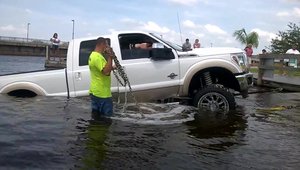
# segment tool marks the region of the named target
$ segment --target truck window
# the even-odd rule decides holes
[[[88,65],[88,61],[90,53],[94,50],[96,44],[96,40],[91,40],[87,41],[83,41],[80,43],[79,60],[79,66],[83,66]]]
[[[120,34],[119,36],[119,40],[121,52],[122,60],[136,59],[145,58],[150,58],[150,52],[152,48],[152,44],[157,42],[157,41],[150,37],[146,35],[142,34]]]

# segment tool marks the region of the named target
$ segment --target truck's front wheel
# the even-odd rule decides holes
[[[235,99],[233,95],[228,89],[224,88],[224,86],[216,84],[212,84],[214,85],[210,85],[203,89],[199,91],[198,91],[193,100],[193,102],[194,106],[199,108],[201,109],[208,110],[214,112],[219,112],[226,113],[230,110],[234,110],[236,106]]]

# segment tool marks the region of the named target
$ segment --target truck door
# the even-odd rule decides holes
[[[79,51],[73,53],[77,56],[79,57],[72,57],[74,58],[73,63],[73,73],[72,77],[73,77],[74,86],[75,96],[87,96],[89,91],[90,81],[90,73],[88,64],[88,60],[91,53],[94,49],[96,44],[96,39],[92,39],[90,40],[82,41],[78,44],[75,45],[75,49],[79,49]],[[112,87],[116,86],[116,81],[112,74]]]
[[[90,76],[88,62],[89,57],[90,53],[94,50],[96,42],[96,38],[92,40],[82,41],[78,44],[77,44],[75,49],[79,49],[79,51],[75,51],[74,53],[73,60],[73,77],[75,96],[87,96],[88,94],[90,82]],[[79,57],[74,57],[74,56],[78,56]]]
[[[119,39],[121,56],[119,58],[120,62],[127,74],[133,90],[136,97],[138,97],[138,100],[152,100],[163,99],[174,96],[178,93],[179,87],[179,66],[178,57],[175,50],[168,48],[166,44],[162,44],[157,40],[155,38],[145,34],[137,33],[135,34],[119,34]],[[151,58],[152,54],[158,50],[154,48],[159,44],[160,47],[170,51],[172,57],[166,57],[162,56],[157,59]],[[157,52],[156,55],[157,58]]]

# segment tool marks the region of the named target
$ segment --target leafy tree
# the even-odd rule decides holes
[[[248,44],[252,44],[253,46],[253,47],[257,48],[259,44],[259,37],[258,33],[254,31],[249,33],[248,35],[246,31],[243,27],[241,30],[236,30],[233,34],[233,35],[236,39],[237,40],[242,44],[246,46]]]
[[[279,31],[276,38],[271,40],[271,44],[269,48],[272,53],[284,53],[294,45],[296,45],[298,50],[300,49],[300,27],[294,23],[289,22],[288,27],[289,29],[285,31]]]

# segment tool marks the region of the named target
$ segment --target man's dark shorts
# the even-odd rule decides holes
[[[99,116],[111,117],[113,114],[113,105],[112,98],[101,98],[91,95],[90,94],[91,98],[91,103],[92,109],[92,113],[97,113],[101,115]]]

